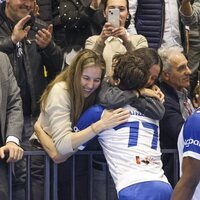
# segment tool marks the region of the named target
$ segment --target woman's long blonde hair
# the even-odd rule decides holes
[[[85,50],[80,51],[69,66],[67,67],[58,75],[56,77],[47,87],[42,95],[40,99],[40,106],[42,111],[45,111],[45,108],[47,101],[48,96],[52,88],[56,83],[64,81],[66,83],[70,98],[71,106],[71,111],[70,116],[71,114],[72,125],[76,124],[75,123],[79,118],[82,112],[87,108],[95,103],[96,97],[100,87],[89,96],[90,97],[85,98],[83,94],[81,83],[81,76],[84,68],[91,64],[91,63],[98,67],[100,67],[102,71],[101,77],[101,81],[102,81],[105,75],[105,71],[106,67],[104,59],[93,51],[88,49],[83,49]]]

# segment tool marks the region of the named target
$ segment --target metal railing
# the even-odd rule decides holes
[[[45,167],[44,192],[44,200],[58,200],[58,194],[57,196],[58,186],[58,175],[57,171],[58,169],[58,165],[52,162],[47,154],[43,151],[26,151],[25,150],[24,155],[26,159],[26,200],[30,200],[31,199],[30,195],[30,191],[31,187],[30,188],[31,176],[31,157],[34,156],[44,156],[45,163]],[[79,156],[87,156],[88,160],[89,182],[88,181],[89,186],[89,190],[88,192],[89,196],[88,200],[92,200],[93,182],[93,157],[97,155],[103,155],[102,151],[78,151],[72,158],[72,182],[69,184],[72,185],[71,198],[70,200],[77,200],[75,196],[75,185],[76,181],[75,179],[76,169],[75,171],[76,157]],[[177,150],[173,149],[163,149],[162,152],[164,154],[173,154],[174,158],[174,184],[178,181],[179,177],[179,167],[178,154]],[[12,198],[13,189],[12,185],[12,174],[14,163],[10,163],[9,166],[9,200],[14,200],[14,198]],[[109,182],[108,178],[110,175],[108,171],[108,167],[106,165],[107,182],[107,186],[108,186]],[[109,191],[108,187],[107,188],[107,196],[106,200],[109,200]]]
[[[30,193],[31,187],[30,185],[31,181],[31,157],[34,156],[42,156],[45,158],[44,161],[44,167],[45,165],[44,174],[44,193],[45,195],[44,200],[57,200],[57,164],[50,162],[51,161],[48,155],[43,151],[25,151],[24,154],[25,159],[26,163],[26,182],[25,189],[26,193],[25,194],[25,198],[26,200],[30,200],[32,198],[30,197],[31,191]],[[9,172],[9,200],[14,200],[13,193],[13,176],[12,176],[15,163],[9,163],[8,174]],[[51,190],[50,185],[50,180],[51,176],[53,179],[53,185],[52,183],[53,190]],[[50,170],[50,167],[51,165],[53,170]]]

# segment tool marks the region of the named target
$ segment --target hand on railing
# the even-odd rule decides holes
[[[21,160],[23,156],[23,149],[19,146],[13,142],[8,142],[8,143],[0,148],[0,158],[2,159],[6,159],[6,162],[15,162]]]

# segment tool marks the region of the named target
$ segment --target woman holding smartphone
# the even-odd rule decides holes
[[[101,33],[102,34],[89,37],[86,41],[85,48],[94,50],[96,52],[103,55],[104,58],[106,63],[106,75],[109,76],[110,70],[112,63],[112,59],[115,54],[125,53],[126,51],[130,51],[143,47],[148,47],[148,45],[147,41],[145,37],[141,35],[132,35],[128,34],[127,29],[127,28],[130,23],[130,19],[131,17],[129,13],[129,4],[128,0],[106,0],[104,4],[104,17],[105,17],[107,21],[104,25],[102,29]],[[112,22],[117,22],[117,19],[119,19],[119,27],[115,27],[117,25]],[[114,10],[118,10],[119,16],[117,16],[117,12],[116,11],[112,12]],[[112,20],[115,19],[116,17],[116,20]]]

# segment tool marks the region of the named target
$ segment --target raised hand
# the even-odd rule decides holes
[[[15,26],[12,33],[11,38],[12,42],[15,44],[21,41],[25,38],[26,38],[31,27],[29,26],[28,26],[24,28],[25,25],[31,17],[32,16],[28,15],[26,16],[19,21]]]
[[[102,30],[102,31],[100,35],[101,40],[104,42],[108,37],[112,36],[112,31],[114,28],[111,23],[107,22],[106,22],[103,27]]]
[[[127,32],[125,27],[121,26],[117,28],[115,28],[113,29],[111,34],[113,35],[111,36],[118,37],[123,40],[124,43],[128,42],[128,37]]]
[[[44,48],[46,48],[51,41],[52,39],[53,26],[51,23],[47,28],[47,29],[44,28],[38,31],[35,37],[36,37],[35,42],[36,40],[36,43],[39,47],[43,49]]]

